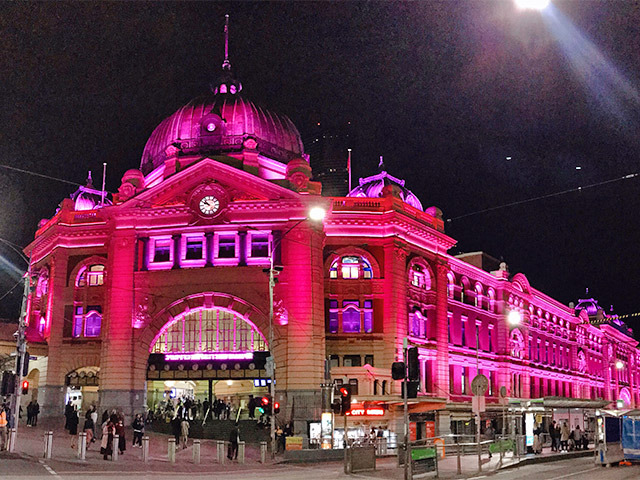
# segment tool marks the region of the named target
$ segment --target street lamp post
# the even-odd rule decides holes
[[[272,246],[270,254],[270,265],[268,270],[269,278],[269,344],[270,356],[267,361],[270,366],[270,390],[272,414],[270,420],[271,455],[274,456],[276,444],[275,433],[275,412],[273,411],[275,400],[275,382],[276,376],[275,372],[276,368],[274,353],[274,326],[273,322],[274,318],[274,291],[276,270],[278,273],[281,269],[274,266],[274,254],[276,249],[281,243],[284,237],[296,227],[306,220],[311,220],[315,222],[319,222],[323,220],[326,213],[324,208],[316,206],[309,210],[308,216],[298,221],[276,240],[272,242]]]

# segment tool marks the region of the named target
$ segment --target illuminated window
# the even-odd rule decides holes
[[[76,306],[74,314],[72,334],[73,338],[82,336],[83,324],[83,306]]]
[[[185,260],[201,260],[203,257],[203,246],[204,242],[202,237],[197,237],[193,238],[187,238],[185,244]]]
[[[92,310],[86,315],[85,320],[85,329],[84,333],[85,337],[96,337],[100,336],[102,315],[96,311]]]
[[[236,257],[237,236],[234,234],[221,234],[217,236],[217,245],[216,258],[223,259],[235,259]]]
[[[344,301],[343,304],[342,320],[343,332],[348,333],[359,333],[361,330],[361,319],[360,312],[358,308],[358,302],[348,301]]]
[[[337,333],[339,324],[338,309],[338,300],[330,300],[329,323],[329,331],[332,333]]]
[[[365,333],[371,333],[373,330],[373,311],[372,300],[364,300],[364,308],[363,312],[364,318],[364,329]]]
[[[422,315],[420,311],[416,310],[410,315],[411,321],[411,326],[410,330],[411,334],[415,337],[421,337],[421,338],[426,336],[426,318]]]
[[[360,278],[369,279],[373,278],[372,268],[369,262],[361,256],[344,256],[334,261],[330,268],[329,273],[330,278],[338,278],[338,274],[340,274],[340,278],[347,279],[358,279]]]
[[[361,303],[356,300],[346,300],[342,302],[342,308],[339,307],[338,300],[332,299],[329,302],[328,320],[328,331],[331,333],[372,333],[374,329],[373,304],[373,300],[365,300]],[[341,330],[340,327],[340,316],[341,318]]]
[[[90,266],[84,267],[80,270],[75,284],[79,287],[83,287],[87,285],[92,286],[96,286],[103,285],[104,279],[104,272],[105,268],[104,265],[96,264]]]
[[[250,232],[249,237],[249,242],[248,257],[253,258],[269,258],[270,254],[270,237],[269,233],[261,232]]]
[[[171,249],[172,243],[171,239],[164,239],[160,240],[154,240],[154,247],[153,262],[167,262],[171,261]]]

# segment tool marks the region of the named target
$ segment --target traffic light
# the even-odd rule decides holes
[[[28,392],[29,387],[29,383],[28,380],[23,380],[22,383],[22,395],[26,395]]]
[[[334,414],[340,414],[341,412],[341,399],[335,398],[331,405],[332,410]]]
[[[408,380],[407,398],[417,398],[418,389],[420,381],[414,381],[410,380],[409,382]],[[406,382],[402,382],[402,395],[404,398],[404,391]]]
[[[3,374],[2,379],[1,392],[0,392],[2,396],[6,396],[11,395],[15,393],[15,385],[16,381],[15,374],[5,371]]]
[[[25,351],[24,357],[24,361],[22,367],[22,377],[27,376],[29,369],[29,353]],[[16,361],[16,374],[19,370],[20,364],[20,360],[21,356],[17,354]]]
[[[341,413],[344,415],[351,410],[351,393],[350,386],[344,385],[339,388],[339,390],[341,397]]]
[[[273,412],[274,414],[278,414],[280,411],[280,406],[279,402],[274,402],[273,405]]]
[[[395,380],[403,380],[405,377],[405,363],[403,362],[394,362],[392,365],[392,379]]]
[[[263,412],[267,415],[271,415],[272,413],[272,404],[271,397],[268,395],[261,397],[260,405],[263,410]]]
[[[412,381],[417,381],[420,377],[420,369],[418,353],[418,347],[412,347],[407,350],[408,375],[408,379]]]

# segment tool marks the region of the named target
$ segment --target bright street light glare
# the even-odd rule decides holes
[[[550,4],[550,0],[514,0],[516,5],[519,9],[526,10],[524,9],[542,11]]]
[[[618,360],[616,363],[616,368],[620,370],[621,369],[625,366],[624,365],[622,361]]]
[[[512,325],[519,325],[521,321],[521,317],[520,313],[514,310],[513,310],[509,312],[507,319],[509,324]]]
[[[309,212],[309,218],[314,221],[321,221],[325,218],[326,212],[324,208],[315,206],[317,207],[315,207],[311,208]]]

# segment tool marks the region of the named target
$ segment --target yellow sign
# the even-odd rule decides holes
[[[303,441],[302,437],[298,437],[292,436],[290,437],[286,437],[286,450],[302,450],[302,441]]]

